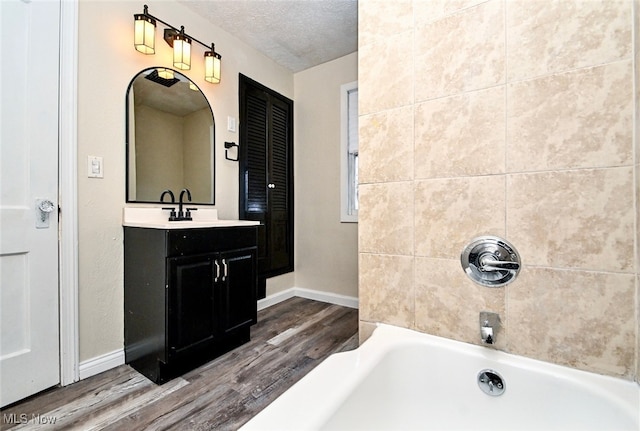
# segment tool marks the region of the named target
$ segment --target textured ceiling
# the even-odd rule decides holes
[[[357,51],[357,0],[179,0],[185,5],[208,20],[261,52],[279,64],[295,73]]]

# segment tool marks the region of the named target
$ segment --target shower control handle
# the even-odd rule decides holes
[[[510,270],[517,271],[520,269],[520,265],[518,262],[508,261],[501,261],[493,259],[490,257],[484,257],[479,260],[480,265],[479,269],[482,271],[489,271]]]
[[[521,263],[519,255],[513,245],[501,238],[487,235],[475,238],[464,248],[461,254],[461,262],[463,269],[469,278],[475,282],[486,287],[498,287],[503,286],[513,281],[521,269]]]

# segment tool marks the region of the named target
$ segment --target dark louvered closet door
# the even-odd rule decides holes
[[[289,170],[289,153],[287,143],[289,139],[289,110],[286,104],[277,100],[273,100],[271,113],[270,158],[269,175],[268,182],[270,227],[268,240],[270,244],[270,266],[272,270],[284,269],[288,267],[290,254],[288,237],[289,227],[289,203],[290,199],[289,192],[290,187],[289,180],[291,176]]]
[[[264,272],[268,257],[267,231],[268,215],[268,185],[267,181],[268,161],[268,106],[269,102],[266,93],[249,87],[244,95],[241,115],[240,132],[241,165],[240,174],[240,219],[259,221],[262,225],[258,230],[258,267],[260,272]]]
[[[263,226],[259,229],[258,248],[258,262],[259,276],[264,278],[293,271],[293,177],[292,173],[293,101],[240,74],[240,218],[260,221]]]

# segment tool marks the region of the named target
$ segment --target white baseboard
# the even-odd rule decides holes
[[[282,291],[266,297],[257,301],[257,307],[258,311],[262,310],[291,298],[295,297],[295,288],[289,288],[289,289]]]
[[[294,287],[281,292],[276,293],[258,301],[258,310],[264,309],[296,296],[323,302],[344,306],[357,309],[358,307],[358,298],[332,293],[325,292],[302,288],[296,288]],[[79,378],[82,380],[121,365],[125,363],[124,349],[120,349],[83,361],[79,365]]]
[[[303,288],[295,287],[276,293],[258,301],[258,310],[264,309],[284,301],[293,297],[300,297],[314,300],[358,309],[359,305],[359,301],[358,298],[344,295],[320,291]]]
[[[81,380],[98,374],[121,365],[125,363],[124,349],[120,349],[83,361],[79,365],[79,377]]]

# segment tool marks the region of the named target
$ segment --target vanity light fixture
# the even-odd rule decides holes
[[[144,12],[141,14],[134,14],[134,45],[137,50],[145,54],[155,54],[155,32],[156,22],[159,22],[168,27],[164,31],[164,39],[173,49],[173,64],[177,69],[184,70],[189,70],[191,67],[191,46],[193,41],[208,49],[209,46],[194,38],[184,32],[184,26],[181,26],[179,30],[175,27],[160,19],[149,14],[147,5],[144,5]],[[205,51],[204,55],[205,59],[205,80],[211,83],[220,83],[221,55],[215,51],[213,42],[211,45],[211,51]]]
[[[163,79],[168,80],[173,80],[175,76],[174,75],[174,71],[170,69],[162,68],[158,68],[157,71],[158,76]]]
[[[137,50],[145,54],[155,54],[155,34],[156,20],[148,14],[148,8],[145,4],[143,14],[134,14],[134,45]]]
[[[189,70],[191,66],[191,44],[192,40],[184,33],[184,26],[181,26],[180,32],[173,29],[164,29],[164,39],[173,49],[173,63],[175,67],[181,70]]]
[[[220,82],[221,72],[221,56],[215,52],[214,44],[212,42],[211,47],[211,51],[207,51],[204,53],[205,65],[205,80],[211,83],[216,84]]]

